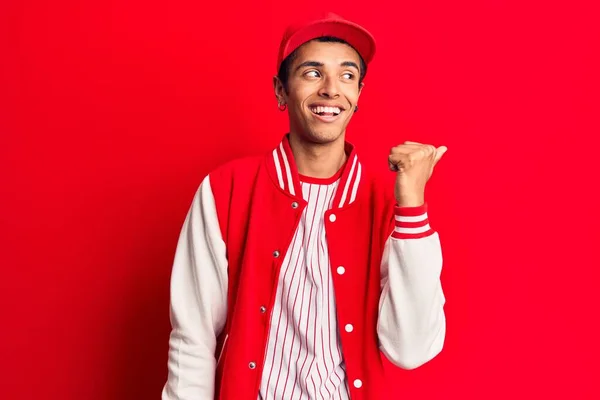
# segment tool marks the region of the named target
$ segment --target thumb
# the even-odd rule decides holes
[[[441,146],[436,149],[436,153],[434,161],[434,165],[437,164],[437,163],[447,151],[449,149],[445,146]]]

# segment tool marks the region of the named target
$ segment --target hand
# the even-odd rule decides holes
[[[435,166],[447,150],[445,146],[436,147],[432,145],[418,143],[405,140],[404,144],[399,145],[391,149],[388,159],[390,170],[397,172],[395,186],[395,195],[398,205],[402,207],[416,207],[424,204],[424,198],[425,186],[432,174]]]

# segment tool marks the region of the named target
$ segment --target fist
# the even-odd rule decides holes
[[[390,170],[396,171],[395,194],[398,205],[405,207],[416,207],[424,204],[424,198],[425,186],[432,174],[435,166],[447,150],[445,146],[436,147],[432,145],[418,143],[416,142],[407,141],[402,144],[392,148],[388,160]]]

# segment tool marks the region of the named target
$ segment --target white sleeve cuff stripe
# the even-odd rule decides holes
[[[403,216],[395,215],[395,220],[401,222],[420,222],[426,220],[428,217],[427,213],[424,213],[424,214],[416,216]]]

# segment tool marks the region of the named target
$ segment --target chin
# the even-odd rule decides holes
[[[343,132],[339,130],[325,130],[311,129],[306,132],[305,135],[308,140],[314,143],[325,144],[334,142],[338,140],[343,134]]]
[[[305,125],[304,134],[307,140],[316,143],[322,143],[322,144],[334,142],[338,140],[343,136],[345,129],[345,124],[329,124],[313,123],[309,123]]]

